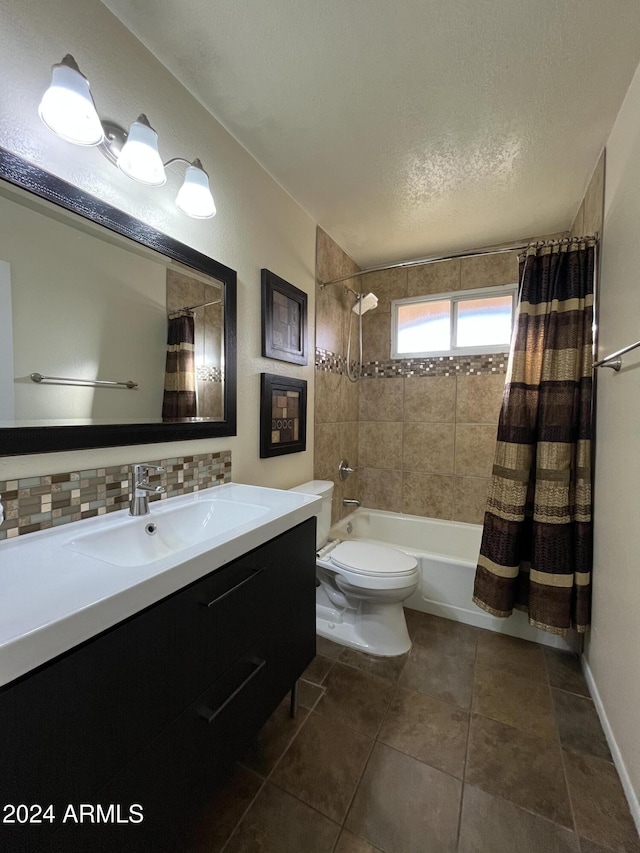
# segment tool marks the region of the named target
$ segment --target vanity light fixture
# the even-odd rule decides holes
[[[75,144],[89,146],[97,145],[103,140],[103,129],[91,94],[88,80],[81,72],[73,57],[68,53],[60,63],[53,66],[51,84],[45,93],[39,106],[39,115],[47,127],[62,138]]]
[[[114,122],[100,119],[91,94],[88,80],[81,72],[73,57],[68,53],[59,64],[53,66],[51,83],[44,95],[39,107],[39,115],[48,128],[65,140],[78,145],[99,146],[102,153],[127,176],[139,182],[152,186],[163,186],[166,182],[165,167],[177,163],[186,164],[184,180],[176,198],[176,206],[188,216],[202,219],[214,217],[216,209],[209,185],[209,179],[199,159],[191,161],[178,157],[163,163],[158,150],[158,137],[145,115],[141,114],[126,130]]]

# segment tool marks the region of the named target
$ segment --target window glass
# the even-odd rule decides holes
[[[455,346],[461,347],[486,346],[496,344],[508,344],[511,336],[512,306],[512,298],[511,294],[458,301],[457,307],[457,330]]]
[[[421,352],[447,350],[450,346],[451,324],[451,300],[442,300],[417,303],[399,304],[397,315],[397,347],[399,353]]]

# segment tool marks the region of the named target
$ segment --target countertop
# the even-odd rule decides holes
[[[6,684],[142,610],[319,513],[321,505],[320,497],[294,492],[230,483],[218,487],[151,503],[149,515],[132,519],[125,510],[0,542],[0,686]],[[116,535],[123,525],[153,521],[167,512],[194,502],[217,500],[242,502],[266,507],[268,511],[257,519],[185,548],[180,552],[143,565],[115,566],[69,549],[69,543],[84,534],[112,529]]]

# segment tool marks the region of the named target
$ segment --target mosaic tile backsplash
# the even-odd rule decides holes
[[[67,523],[129,508],[130,464],[7,481],[0,481],[0,492],[5,511],[5,521],[0,527],[0,541]],[[231,451],[155,460],[150,460],[148,464],[164,467],[166,472],[150,476],[150,482],[165,487],[165,493],[159,496],[150,495],[151,501],[198,491],[231,481]]]

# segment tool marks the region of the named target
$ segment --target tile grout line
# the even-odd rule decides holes
[[[320,695],[314,702],[311,708],[304,708],[308,712],[306,717],[288,742],[281,755],[274,765],[269,773],[264,777],[260,777],[260,774],[240,762],[241,766],[258,777],[263,779],[256,793],[249,803],[231,832],[219,853],[223,853],[242,822],[253,805],[258,796],[270,780],[271,775],[274,771],[276,767],[310,717],[315,707],[322,697]]]
[[[392,695],[386,709],[376,733],[372,740],[372,745],[369,754],[359,777],[345,814],[334,850],[338,843],[340,836],[345,829],[347,820],[365,774],[376,746],[379,742],[378,737],[398,689],[400,677],[409,657],[407,657],[395,683]],[[366,839],[362,839],[369,843],[373,844]]]
[[[578,853],[582,850],[582,846],[576,820],[575,812],[571,790],[569,783],[563,747],[561,739],[556,707],[552,692],[551,681],[546,655],[543,648],[543,659],[546,673],[549,680],[549,692],[552,710],[556,729],[557,741],[559,747],[563,773],[571,817],[576,842],[576,846]]]
[[[306,717],[287,742],[282,752],[270,770],[265,777],[265,781],[270,781],[277,768],[284,757],[297,737],[306,725],[311,717],[314,709],[307,709],[308,713]]]
[[[549,690],[552,710],[556,731],[556,738],[559,743],[564,776],[571,813],[573,829],[576,842],[576,853],[580,853],[581,848],[579,835],[575,821],[575,817],[566,772],[562,747],[559,736],[559,732],[553,699],[551,695],[551,685],[550,680],[545,683]],[[564,830],[571,831],[569,827],[535,810],[530,807],[524,806],[509,799],[501,794],[490,794],[524,812],[532,815]],[[517,731],[527,731],[501,721],[497,721],[504,725]],[[476,784],[472,785],[465,781],[464,785],[469,784],[477,789],[486,793],[485,789]],[[548,670],[546,660],[543,650],[543,660],[545,668],[545,672],[548,678]],[[478,716],[491,720],[493,719],[477,712]],[[466,765],[468,757],[468,745],[467,747],[467,755],[465,759],[465,776],[466,774]],[[477,663],[477,649],[475,666],[485,666]],[[536,737],[542,737],[534,733],[528,732]],[[555,738],[540,738],[544,740],[552,740]],[[542,682],[531,681],[535,684],[541,684]],[[470,737],[471,722],[470,720],[469,735]],[[499,673],[500,670],[493,670]]]
[[[458,824],[456,840],[456,850],[458,850],[462,825],[462,813],[464,802],[464,797],[466,782],[466,775],[471,734],[471,729],[473,709],[473,702],[475,691],[475,679],[477,662],[478,646],[478,637],[476,637],[473,666],[473,685],[471,698],[468,715],[468,724],[464,763],[462,775],[462,783],[460,803],[458,818]]]
[[[263,779],[258,789],[253,797],[250,801],[237,822],[234,826],[227,839],[220,849],[219,853],[224,853],[228,846],[247,814],[251,809],[257,798],[267,784],[266,778]]]

